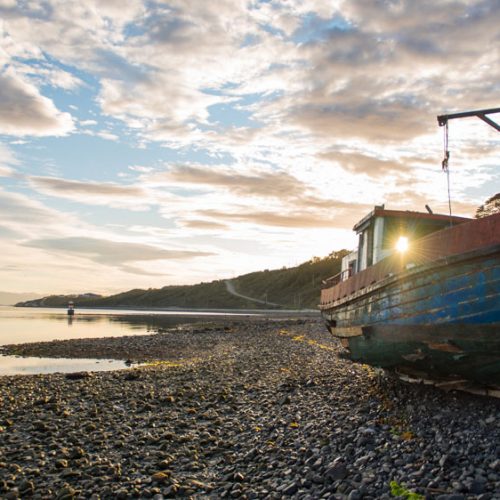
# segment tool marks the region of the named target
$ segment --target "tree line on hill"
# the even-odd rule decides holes
[[[500,212],[500,192],[491,197],[486,200],[485,203],[478,207],[475,214],[475,218],[481,218],[489,216]]]
[[[218,280],[191,285],[174,285],[156,289],[136,289],[109,296],[102,296],[89,293],[77,295],[54,295],[15,304],[21,307],[66,307],[69,301],[73,301],[76,307],[128,308],[199,309],[316,309],[319,299],[322,281],[340,272],[341,261],[347,250],[334,251],[324,259],[316,257],[295,267],[260,271],[239,276],[230,280],[237,295],[230,293],[225,280]]]

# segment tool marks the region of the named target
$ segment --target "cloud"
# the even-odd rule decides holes
[[[279,213],[267,211],[257,211],[249,212],[245,211],[237,212],[225,212],[213,209],[207,210],[199,211],[199,216],[212,217],[219,220],[234,221],[265,226],[281,227],[288,228],[307,228],[334,227],[351,227],[352,223],[350,218],[346,217],[335,218],[332,214],[324,213],[315,213],[302,211],[289,213]]]
[[[14,171],[12,168],[5,166],[0,165],[0,177],[13,177],[14,175]]]
[[[378,33],[410,33],[414,35],[420,33],[420,39],[441,39],[443,33],[456,35],[460,30],[467,39],[470,32],[476,33],[478,27],[487,25],[493,27],[495,23],[494,19],[498,6],[493,2],[486,0],[447,0],[437,3],[430,0],[421,0],[417,2],[409,0],[390,2],[383,0],[376,0],[368,3],[361,0],[350,0],[342,5],[342,13],[358,26],[362,25],[365,30]],[[486,37],[496,36],[492,33],[488,34],[481,33]],[[436,31],[438,26],[443,32]],[[425,43],[421,49],[425,52]],[[443,44],[450,41],[442,40]]]
[[[210,221],[204,220],[195,220],[189,219],[191,220],[182,220],[181,222],[182,226],[192,229],[207,230],[216,230],[229,229],[228,225],[217,222]]]
[[[419,209],[423,211],[426,204],[429,204],[434,213],[448,214],[449,210],[448,201],[443,198],[441,200],[437,199],[430,200],[425,194],[417,191],[406,185],[394,192],[385,194],[387,203],[399,209],[403,209],[412,210]],[[451,202],[453,215],[457,215],[467,217],[472,217],[478,205],[467,200],[453,199]]]
[[[63,198],[82,203],[90,204],[105,205],[117,207],[127,207],[133,210],[145,210],[150,203],[147,199],[146,192],[140,187],[123,185],[111,183],[104,183],[69,180],[51,177],[31,176],[29,182],[37,191],[48,195]]]
[[[243,165],[223,166],[184,165],[172,167],[169,171],[145,175],[142,180],[150,189],[164,186],[171,189],[180,184],[198,192],[195,197],[192,191],[186,198],[178,197],[176,207],[169,206],[168,211],[160,206],[160,212],[164,217],[173,218],[182,226],[200,230],[221,229],[229,226],[233,232],[239,223],[243,226],[254,225],[288,228],[301,228],[330,227],[334,224],[339,224],[343,227],[350,226],[361,211],[370,210],[372,205],[358,202],[353,203],[352,199],[340,200],[339,196],[327,197],[319,193],[317,187],[285,172],[272,172],[254,169],[245,171]]]
[[[43,69],[38,71],[38,75],[42,75],[47,83],[53,87],[60,88],[67,90],[73,90],[84,83],[74,75],[68,72],[63,70],[50,68],[51,69]]]
[[[137,267],[129,265],[123,265],[120,269],[124,272],[137,275],[142,277],[147,276],[155,278],[169,276],[171,273],[166,273],[160,270],[156,269],[153,271],[148,271],[142,268]]]
[[[145,14],[146,8],[145,3],[141,0],[129,0],[125,3],[120,0],[108,0],[104,1],[100,0],[91,0],[84,2],[88,9],[99,13],[102,19],[106,19],[114,25],[117,31],[121,31],[125,25],[135,19],[140,18]]]
[[[495,48],[496,27],[498,19],[494,1],[398,2],[329,2],[326,6],[317,1],[258,3],[223,1],[216,4],[177,0],[166,3],[129,2],[123,7],[116,0],[106,2],[69,3],[59,10],[57,2],[45,2],[37,7],[32,4],[23,4],[7,11],[9,33],[20,44],[29,42],[40,50],[97,76],[101,90],[98,99],[104,113],[123,121],[146,138],[183,146],[194,141],[215,148],[228,139],[225,130],[204,130],[211,105],[258,92],[274,98],[267,102],[257,102],[251,113],[267,127],[260,136],[243,129],[233,129],[232,140],[241,144],[270,137],[277,125],[311,134],[311,145],[329,138],[337,143],[357,137],[369,141],[390,141],[411,140],[434,128],[434,116],[452,101],[454,106],[479,104],[494,94],[499,73]],[[311,17],[321,26],[322,38],[297,42],[294,38]],[[480,71],[465,71],[474,66]]]
[[[0,177],[14,177],[16,174],[15,170],[11,167],[19,165],[20,162],[13,152],[9,147],[5,145],[0,143]]]
[[[66,232],[70,227],[73,232],[81,230],[82,224],[78,218],[70,214],[63,213],[48,207],[34,198],[33,194],[27,195],[12,192],[8,192],[0,188],[0,225],[10,231],[12,235],[16,235],[12,242],[16,243],[21,238],[32,238],[40,235],[51,234],[60,234]]]
[[[15,61],[11,61],[12,65],[15,69],[18,76],[36,83],[38,87],[44,85],[62,89],[69,91],[74,90],[83,84],[82,80],[70,72],[55,67],[51,67],[45,60],[32,65],[26,65]]]
[[[102,139],[112,141],[119,141],[120,137],[117,135],[108,131],[99,131],[93,130],[85,129],[80,132],[81,133],[85,135],[99,137]]]
[[[306,189],[306,185],[291,175],[285,172],[271,172],[263,171],[244,174],[240,173],[235,169],[217,169],[213,167],[184,165],[174,167],[166,174],[159,174],[153,178],[158,179],[164,178],[168,181],[206,187],[210,186],[227,190],[241,195],[266,197],[287,198],[301,196]]]
[[[333,25],[322,40],[313,40],[296,47],[296,57],[302,60],[304,64],[295,67],[291,76],[292,82],[281,96],[259,107],[255,117],[265,123],[278,122],[296,127],[304,133],[309,133],[316,142],[322,142],[327,138],[338,144],[356,139],[371,143],[411,141],[432,131],[436,127],[435,116],[445,109],[491,107],[491,96],[498,92],[499,71],[496,30],[491,23],[498,22],[498,10],[482,1],[449,3],[423,2],[356,2],[344,2],[340,15],[349,17],[350,25],[343,30]],[[485,51],[479,47],[492,47]]]
[[[243,165],[234,164],[230,167],[191,165],[174,166],[167,172],[153,174],[142,179],[148,184],[172,186],[178,184],[190,186],[216,195],[220,204],[225,201],[234,205],[246,203],[253,207],[255,203],[254,198],[266,199],[266,203],[274,203],[276,210],[281,211],[297,208],[312,208],[333,210],[348,209],[353,203],[343,201],[337,197],[324,198],[318,191],[317,186],[308,180],[302,180],[284,171],[268,171],[261,169],[248,169]]]
[[[41,95],[34,86],[18,77],[12,69],[6,69],[0,76],[0,133],[18,136],[31,135],[35,136],[62,135],[66,134],[73,129],[73,121],[69,114],[58,111],[51,100]]]
[[[391,174],[405,172],[407,167],[402,162],[377,158],[369,155],[357,152],[347,152],[331,151],[318,154],[318,157],[324,159],[337,163],[343,168],[355,173],[359,174],[363,173],[372,177],[382,177]]]
[[[360,138],[374,142],[381,142],[385,141],[398,142],[412,139],[428,132],[430,125],[425,119],[425,114],[413,106],[409,106],[403,103],[392,103],[385,101],[378,103],[374,100],[370,103],[363,103],[350,106],[343,104],[330,104],[318,105],[307,103],[289,108],[289,117],[293,123],[322,136],[331,136],[341,140]],[[355,87],[358,82],[354,82],[345,93],[351,93],[349,100],[355,96]],[[340,94],[337,99],[338,103],[343,103],[347,100]]]
[[[108,183],[85,182],[68,180],[57,178],[32,176],[30,179],[36,187],[44,187],[55,193],[84,194],[88,193],[113,197],[132,196],[139,196],[144,194],[143,189],[132,186],[126,186]]]
[[[97,263],[114,266],[121,266],[126,263],[133,262],[160,260],[183,260],[209,256],[214,254],[201,251],[179,250],[167,250],[151,245],[121,241],[113,241],[87,237],[68,237],[64,238],[47,238],[30,240],[24,243],[25,246],[51,251],[62,252],[65,254],[72,254],[85,257]]]
[[[26,225],[31,226],[43,226],[53,219],[56,212],[46,208],[44,205],[37,201],[30,199],[23,195],[15,193],[9,193],[0,189],[0,221],[7,225],[8,224],[13,230],[20,229]]]
[[[192,86],[185,83],[185,79],[173,69],[171,73],[166,72],[157,74],[152,78],[136,82],[132,87],[127,79],[122,80],[102,79],[99,103],[104,113],[122,120],[130,125],[134,124],[137,120],[146,136],[151,133],[153,137],[171,139],[180,131],[180,135],[193,131],[194,127],[188,125],[188,120],[194,120],[205,123],[209,115],[208,107],[221,101],[219,98],[202,93]]]
[[[5,238],[13,239],[17,237],[19,237],[19,233],[16,231],[10,228],[1,226],[0,224],[0,239]],[[5,270],[5,267],[3,267],[2,270]]]

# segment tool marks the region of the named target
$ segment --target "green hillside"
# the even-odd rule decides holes
[[[271,302],[281,304],[289,308],[316,308],[319,301],[322,280],[340,272],[341,259],[348,251],[335,252],[323,259],[314,258],[296,267],[276,270],[256,272],[241,276],[234,280],[236,289],[240,293]]]
[[[331,254],[324,258],[314,258],[296,267],[262,271],[251,273],[230,279],[234,292],[255,299],[251,300],[231,294],[227,289],[226,279],[193,285],[169,286],[158,289],[136,289],[106,297],[93,294],[51,296],[40,299],[18,303],[17,306],[36,307],[65,307],[70,300],[75,302],[75,307],[111,307],[169,308],[232,309],[279,308],[316,308],[319,300],[322,279],[323,280],[339,272],[341,259],[347,252],[343,250]]]

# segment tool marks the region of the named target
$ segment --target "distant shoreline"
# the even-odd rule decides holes
[[[125,311],[135,311],[142,312],[146,311],[157,312],[188,313],[192,314],[195,313],[218,313],[241,314],[277,315],[281,316],[285,315],[302,316],[320,316],[319,310],[311,309],[253,309],[219,308],[177,308],[169,307],[165,308],[157,307],[125,306],[115,306],[111,307],[97,306],[88,307],[75,305],[75,310],[76,314],[80,310],[88,311],[93,310]],[[9,306],[11,307],[37,309],[67,309],[63,306],[33,305],[16,305]]]

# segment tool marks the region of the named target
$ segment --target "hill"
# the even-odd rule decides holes
[[[74,302],[76,307],[109,307],[165,308],[236,309],[272,308],[316,308],[319,300],[321,281],[339,272],[342,257],[348,252],[343,250],[331,254],[324,258],[314,258],[296,267],[254,272],[228,280],[220,280],[192,285],[167,286],[160,289],[136,289],[106,297],[93,294],[67,295],[56,295],[15,304],[24,307],[65,307],[70,300]]]

